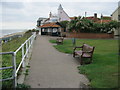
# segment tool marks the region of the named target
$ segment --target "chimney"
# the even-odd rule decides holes
[[[94,18],[97,18],[97,13],[94,13]]]
[[[49,16],[50,19],[52,15],[52,14],[50,11]]]
[[[85,18],[87,14],[87,13],[86,11],[85,14]]]

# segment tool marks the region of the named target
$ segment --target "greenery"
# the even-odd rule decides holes
[[[69,21],[61,21],[60,24],[63,29],[64,27],[64,33],[66,31],[67,25]]]
[[[111,20],[111,17],[102,17],[103,20]]]
[[[17,87],[17,89],[21,89],[19,88],[23,89],[24,88],[26,90],[27,90],[31,87],[28,85],[22,84],[18,84]]]
[[[68,22],[69,21],[64,21],[60,22],[61,26],[65,29],[67,29],[68,32],[78,32],[93,33],[106,33],[111,32],[112,34],[112,29],[120,27],[120,26],[117,21],[113,21],[105,23],[101,23],[103,24],[95,22],[92,20],[87,19],[83,17],[82,19],[80,15],[79,17],[74,17],[76,18],[72,20]]]
[[[118,42],[117,40],[109,39],[77,39],[76,42],[76,46],[80,46],[84,43],[88,44],[92,46],[95,46],[95,51],[93,55],[93,62],[90,64],[83,64],[83,65],[78,67],[78,68],[80,72],[81,73],[87,75],[87,76],[90,81],[90,86],[93,88],[117,88],[118,86],[118,75],[119,77],[118,72]],[[67,39],[66,41],[65,39],[63,45],[54,45],[55,48],[61,52],[68,53],[72,54],[73,50],[73,46],[72,41],[71,39]],[[50,42],[55,43],[55,40],[50,40]],[[84,59],[84,61],[87,61],[87,59]]]
[[[29,33],[36,32],[38,35],[39,31],[40,30],[33,29],[31,29],[27,31],[24,33]]]
[[[29,74],[29,69],[26,69],[25,73],[23,74],[28,75],[29,75],[28,72]]]
[[[3,43],[1,49],[2,47],[2,52],[12,52],[16,50],[16,49],[20,47],[21,44],[25,42],[25,40],[29,38],[32,34],[32,33],[27,31],[24,35],[23,37],[15,38],[10,41],[6,43]],[[1,59],[2,65],[2,67],[7,67],[12,66],[12,55],[2,55],[2,59],[1,57],[2,61]],[[10,69],[5,69],[7,70],[2,70],[2,77],[3,79],[8,78],[10,78],[12,75],[12,71],[14,70]],[[20,51],[18,51],[16,56],[16,60],[17,68],[21,60],[22,54],[21,49]],[[12,80],[8,80],[10,81],[3,81],[2,85],[4,89],[5,88],[10,88],[12,84]],[[20,73],[21,72],[18,72],[18,76]],[[24,48],[26,48],[25,46]]]

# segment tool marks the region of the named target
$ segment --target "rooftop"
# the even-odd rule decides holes
[[[61,27],[55,23],[47,23],[39,27],[43,28],[44,26],[44,28],[47,27]]]

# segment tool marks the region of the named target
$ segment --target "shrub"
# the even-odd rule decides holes
[[[76,31],[77,32],[92,33],[106,33],[110,31],[112,31],[113,28],[115,28],[115,29],[119,27],[120,27],[120,26],[117,21],[113,21],[106,23],[101,23],[103,24],[99,23],[96,23],[91,20],[89,20],[84,18],[80,19],[82,18],[77,18],[73,20],[72,20],[67,24],[67,28],[69,31],[70,32]]]

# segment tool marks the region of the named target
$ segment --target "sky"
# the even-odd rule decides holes
[[[115,11],[118,6],[118,2],[119,0],[85,0],[84,1],[82,0],[48,0],[23,0],[25,1],[19,0],[1,0],[0,3],[0,29],[30,29],[35,28],[37,24],[37,20],[39,17],[43,17],[48,18],[49,14],[49,12],[52,12],[53,14],[57,14],[57,10],[60,3],[61,4],[64,10],[68,15],[69,17],[80,16],[85,16],[85,12],[87,12],[87,16],[93,16],[95,12],[96,14],[97,12],[99,18],[101,14],[104,16],[109,16]]]

